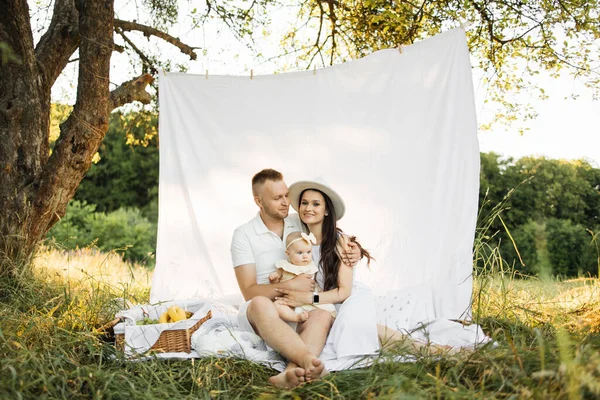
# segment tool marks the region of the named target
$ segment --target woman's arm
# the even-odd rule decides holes
[[[347,299],[351,294],[353,279],[353,269],[345,267],[345,266],[341,261],[338,266],[338,287],[327,291],[319,293],[319,304],[332,304],[341,303]],[[278,300],[282,300],[283,303],[291,307],[301,306],[307,304],[312,304],[313,297],[313,293],[300,292],[282,288],[278,288],[274,290],[280,294],[274,299]]]
[[[341,261],[338,265],[338,287],[327,291],[319,293],[319,304],[334,304],[343,302],[351,295],[353,280],[353,268],[347,268]],[[312,295],[309,304],[312,303]]]

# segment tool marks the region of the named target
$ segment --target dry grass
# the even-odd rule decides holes
[[[233,398],[289,399],[296,398],[376,399],[421,398],[498,398],[571,399],[600,397],[600,370],[599,299],[600,280],[584,279],[564,281],[544,281],[537,279],[517,279],[503,271],[477,276],[474,294],[474,318],[496,342],[470,355],[446,357],[421,357],[416,363],[397,363],[392,358],[403,349],[384,354],[381,362],[369,368],[335,373],[320,381],[289,391],[277,390],[266,383],[273,371],[244,360],[234,359],[210,359],[175,361],[155,360],[137,363],[124,363],[112,345],[111,337],[100,329],[127,300],[134,303],[147,303],[151,274],[140,266],[123,263],[116,254],[104,254],[88,249],[71,252],[43,249],[35,260],[31,282],[17,287],[0,286],[0,312],[3,316],[0,325],[0,398],[147,399],[186,398],[192,399]]]
[[[42,247],[38,252],[34,260],[34,271],[42,277],[59,281],[81,284],[96,282],[113,286],[128,285],[136,285],[139,289],[150,288],[153,273],[143,266],[123,261],[120,255],[114,252],[104,253],[92,248],[86,248],[68,251],[62,251],[57,249]]]
[[[564,327],[573,332],[584,333],[600,333],[600,280],[590,278],[561,281],[544,281],[538,278],[518,279],[509,279],[496,277],[476,279],[475,293],[484,293],[480,296],[474,296],[474,310],[478,310],[481,316],[496,318],[502,318],[514,321],[527,321],[530,326],[534,327],[538,325],[547,324],[559,327]]]

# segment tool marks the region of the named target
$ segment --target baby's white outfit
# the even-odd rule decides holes
[[[318,272],[318,268],[312,260],[310,264],[301,266],[292,264],[287,260],[278,260],[276,263],[276,267],[282,270],[281,282],[283,282],[292,279],[298,275],[303,274],[309,274],[313,275]],[[336,307],[332,304],[320,304],[314,305],[310,304],[306,304],[295,308],[296,313],[300,313],[305,310],[308,311],[318,308],[327,311],[335,318],[337,315]],[[319,287],[317,287],[318,292],[323,290]]]

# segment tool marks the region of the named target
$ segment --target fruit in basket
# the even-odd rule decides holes
[[[155,324],[159,323],[159,320],[153,319],[151,319],[147,317],[146,317],[142,320],[136,321],[136,324],[139,325],[148,325]]]
[[[181,307],[175,305],[168,308],[167,312],[172,322],[178,322],[178,321],[187,319],[185,312]]]
[[[167,311],[160,315],[159,323],[172,323],[187,319],[192,315],[181,308],[181,307],[175,305],[170,307],[169,307]]]
[[[169,321],[168,312],[165,311],[164,313],[160,315],[159,319],[159,323],[163,324],[164,323],[168,323]]]

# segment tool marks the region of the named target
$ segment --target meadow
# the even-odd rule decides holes
[[[119,255],[90,249],[70,251],[42,248],[31,266],[21,266],[26,279],[1,279],[0,291],[0,399],[165,399],[169,398],[212,399],[305,399],[492,398],[576,399],[600,397],[600,280],[589,278],[563,280],[516,277],[513,272],[494,266],[495,258],[490,258],[489,268],[476,272],[473,299],[474,319],[494,341],[472,353],[435,357],[420,353],[415,363],[393,362],[393,356],[409,351],[401,346],[385,352],[378,363],[369,368],[334,373],[323,379],[289,391],[276,389],[265,383],[274,371],[240,359],[154,360],[143,362],[125,362],[114,348],[110,331],[103,327],[121,307],[148,302],[151,273],[142,266],[123,262]]]

